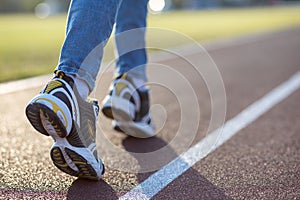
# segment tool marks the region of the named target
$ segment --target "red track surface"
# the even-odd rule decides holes
[[[188,170],[156,195],[153,199],[300,199],[300,189],[300,91],[298,90],[285,100],[274,107],[256,121],[241,131],[226,143]],[[26,121],[24,111],[27,102],[38,92],[40,87],[19,92],[1,95],[0,110],[0,198],[7,199],[18,199],[22,198],[33,199],[63,199],[116,199],[130,190],[153,173],[138,173],[122,172],[108,167],[102,181],[96,182],[81,180],[63,174],[53,166],[49,158],[49,150],[52,144],[52,140],[35,132]],[[224,80],[227,98],[227,112],[226,119],[232,118],[242,110],[300,70],[300,28],[271,34],[257,39],[250,43],[229,46],[213,50],[209,52],[219,69]],[[99,120],[104,135],[115,145],[132,152],[150,152],[166,145],[174,136],[177,130],[180,117],[178,104],[173,94],[158,87],[152,89],[152,103],[161,105],[165,108],[168,115],[168,119],[164,127],[156,138],[143,140],[127,137],[111,130],[110,121],[101,116]],[[177,70],[187,77],[197,95],[201,112],[201,118],[198,131],[193,143],[197,143],[204,135],[210,119],[210,99],[206,86],[199,76],[180,59],[175,58],[160,62]],[[98,145],[99,150],[105,162],[126,164],[126,160],[118,155],[111,155],[107,153]],[[102,79],[103,89],[98,88],[97,97],[102,99],[110,82],[111,74],[105,74]],[[148,160],[138,160],[134,163],[128,163],[134,168],[139,165],[143,167],[152,162]],[[201,63],[198,52],[185,57]],[[170,149],[169,154],[172,159],[177,156],[176,150]]]

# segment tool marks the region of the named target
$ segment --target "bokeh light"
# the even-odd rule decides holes
[[[155,13],[161,12],[164,8],[165,8],[166,4],[165,0],[150,0],[149,3],[149,7],[150,11],[154,12]]]
[[[35,8],[35,14],[38,18],[42,18],[42,19],[46,18],[50,15],[51,11],[51,6],[50,8],[49,4],[45,3],[42,3],[38,4]]]

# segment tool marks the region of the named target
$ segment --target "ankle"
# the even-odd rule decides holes
[[[89,88],[87,82],[82,79],[78,77],[72,76],[71,77],[73,80],[79,94],[83,100],[86,100],[89,94]]]
[[[146,85],[146,81],[143,79],[135,77],[129,75],[131,81],[134,86],[140,91],[147,91],[148,89]]]

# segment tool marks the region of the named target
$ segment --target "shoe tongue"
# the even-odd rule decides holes
[[[140,90],[146,90],[147,92],[146,84],[145,86],[145,81],[143,79],[137,78],[130,76],[130,74],[127,74],[126,73],[119,75],[116,79],[116,80],[121,79],[127,80],[129,82],[137,89]]]
[[[72,78],[68,76],[65,75],[62,79],[65,80],[72,88],[74,86],[74,82]]]
[[[120,79],[124,79],[127,80],[127,75],[128,74],[124,73],[120,75],[115,78],[116,80]]]
[[[68,76],[63,72],[59,70],[55,70],[54,73],[55,73],[55,77],[53,78],[59,78],[64,80],[65,81],[72,87],[74,86],[74,80],[70,77]]]

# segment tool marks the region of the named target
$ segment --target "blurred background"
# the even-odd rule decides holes
[[[227,7],[239,7],[256,6],[260,6],[286,4],[294,4],[299,2],[299,0],[150,0],[150,6],[149,6],[152,11],[164,11],[178,9],[207,9]],[[67,11],[70,0],[15,0],[1,0],[0,5],[0,13],[30,13],[35,12],[38,16],[43,17],[50,15],[54,15],[63,12]]]
[[[219,38],[230,37],[266,31],[273,31],[293,27],[300,26],[300,0],[149,0],[149,11],[148,26],[165,28],[174,30],[187,35],[200,42]],[[38,75],[51,73],[56,65],[60,50],[64,37],[65,26],[67,9],[70,2],[69,0],[0,0],[0,83],[34,76]],[[183,41],[178,41],[167,35],[148,35],[148,43],[160,41],[166,47],[173,47],[182,45]],[[113,43],[109,42],[105,55],[104,62],[113,59]]]

